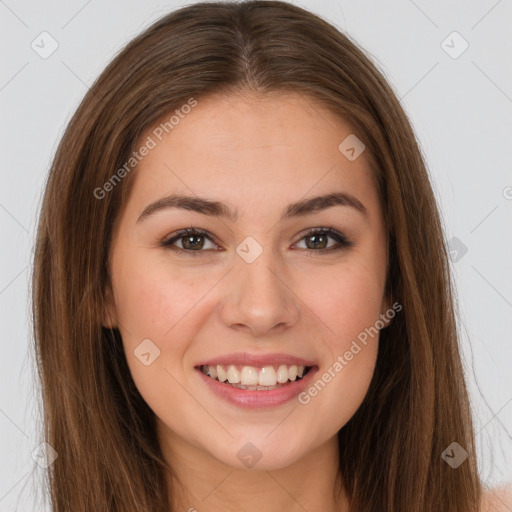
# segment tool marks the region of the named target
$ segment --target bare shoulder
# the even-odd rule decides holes
[[[512,512],[512,482],[501,485],[497,487],[486,489],[483,494],[481,512]]]

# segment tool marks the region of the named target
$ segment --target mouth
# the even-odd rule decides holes
[[[316,365],[311,366],[290,364],[286,364],[258,366],[242,366],[234,364],[203,364],[195,367],[196,372],[209,391],[212,395],[230,404],[242,409],[267,410],[283,405],[299,396],[307,387],[311,386],[314,378],[319,369]]]
[[[232,364],[228,365],[202,365],[196,368],[209,378],[218,382],[241,390],[254,391],[270,391],[284,387],[301,380],[310,372],[313,366],[295,365],[289,365],[245,366]]]

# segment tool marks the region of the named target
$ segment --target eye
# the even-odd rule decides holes
[[[172,250],[178,253],[187,253],[196,256],[201,250],[205,244],[201,239],[207,239],[215,245],[212,239],[213,237],[206,231],[196,228],[188,228],[178,232],[171,238],[161,242],[161,246]],[[181,248],[173,245],[176,241],[181,241]]]
[[[204,230],[196,228],[188,228],[178,232],[168,239],[161,242],[161,246],[172,250],[177,253],[185,253],[194,256],[206,251],[201,250],[205,247],[204,239],[208,239],[213,246],[209,250],[216,250],[217,242],[215,237],[208,232]],[[306,249],[317,253],[321,253],[338,250],[350,247],[353,245],[343,234],[331,228],[310,228],[302,237],[299,241],[312,239],[312,243],[306,242]],[[330,238],[338,243],[333,246],[326,246],[326,242]],[[181,243],[181,248],[174,245],[178,241]]]
[[[338,250],[350,247],[354,244],[348,240],[343,234],[331,228],[310,228],[299,241],[306,240],[306,249],[310,249],[314,252],[321,253]],[[334,240],[338,243],[330,246],[327,245],[327,240],[330,238]],[[312,241],[308,244],[308,239]]]

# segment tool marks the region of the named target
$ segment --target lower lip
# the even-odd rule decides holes
[[[221,382],[208,376],[202,372],[200,368],[195,368],[203,380],[215,394],[232,404],[236,405],[243,408],[252,409],[272,408],[284,404],[298,395],[306,389],[310,384],[313,378],[314,374],[318,371],[318,367],[311,367],[308,373],[300,380],[293,381],[279,388],[272,390],[243,390]]]

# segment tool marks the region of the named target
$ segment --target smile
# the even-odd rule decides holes
[[[287,385],[291,382],[300,380],[307,374],[311,367],[294,365],[279,365],[258,367],[256,366],[243,366],[231,364],[232,365],[202,365],[201,370],[204,374],[221,383],[227,384],[239,389],[253,391],[253,390],[268,391],[280,388]]]
[[[311,366],[287,365],[282,364],[275,366],[268,365],[264,366],[238,366],[234,364],[203,365],[194,367],[198,376],[213,395],[230,404],[245,409],[270,409],[284,404],[294,399],[310,385],[319,369],[317,365]]]

